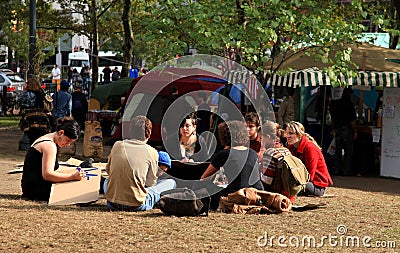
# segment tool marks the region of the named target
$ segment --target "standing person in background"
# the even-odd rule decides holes
[[[383,102],[383,88],[382,86],[379,86],[375,87],[376,91],[378,95],[378,96],[375,103],[374,114],[374,118],[375,126],[380,126],[382,122],[381,123],[382,118],[380,114],[378,113],[381,108],[382,110]],[[377,117],[380,116],[380,119]],[[381,122],[378,122],[379,121]]]
[[[129,71],[129,77],[131,78],[135,78],[139,77],[139,72],[137,66],[131,65],[131,69]]]
[[[142,75],[144,75],[148,74],[148,69],[142,68]]]
[[[55,83],[56,85],[56,90],[58,91],[60,90],[61,76],[61,71],[58,67],[57,64],[54,64],[52,71],[52,83]]]
[[[163,100],[161,109],[163,118],[169,107],[174,103],[174,109],[179,107],[179,113],[169,113],[169,118],[165,118],[162,122],[162,127],[161,132],[163,139],[170,135],[177,132],[178,130],[176,127],[181,120],[181,115],[186,115],[194,111],[189,103],[184,99],[180,99],[179,90],[176,86],[171,86],[169,89],[169,95]]]
[[[20,104],[22,110],[30,110],[34,109],[36,111],[43,111],[44,107],[45,93],[40,84],[37,80],[33,78],[29,78],[26,84],[24,92],[18,97],[18,100]]]
[[[63,82],[62,80],[60,87],[60,91],[58,91],[52,95],[53,103],[53,109],[52,114],[55,119],[61,118],[63,117],[67,117],[71,116],[72,106],[72,96],[68,92],[69,86],[70,88],[70,83],[64,80]]]
[[[68,69],[67,76],[68,79],[66,80],[71,83],[72,83],[73,79],[73,73],[74,69],[71,65]]]
[[[199,121],[197,127],[197,133],[201,135],[204,131],[209,131],[210,129],[211,108],[210,107],[206,102],[207,101],[207,97],[205,93],[203,92],[198,92],[196,95],[196,101],[198,104],[197,110],[196,114]]]
[[[88,101],[86,100],[86,96],[82,92],[82,82],[78,82],[73,85],[74,91],[71,96],[72,96],[72,115],[76,121],[77,121],[80,126],[81,131],[84,131],[85,128],[86,114],[88,110]]]
[[[278,112],[278,124],[285,128],[286,124],[290,122],[295,120],[295,93],[293,88],[289,88],[287,89],[288,93],[288,97],[286,97],[284,101],[280,104]]]
[[[74,85],[79,82],[82,84],[83,81],[80,74],[78,72],[76,68],[73,69],[72,78],[72,82],[70,82]]]
[[[334,185],[330,175],[323,155],[320,147],[316,143],[313,137],[312,137],[304,131],[304,126],[298,122],[292,121],[287,124],[286,128],[286,132],[288,147],[291,153],[302,161],[310,175],[310,181],[306,185],[305,194],[315,196],[323,196],[327,187],[330,185]]]
[[[357,139],[356,122],[356,114],[354,106],[351,100],[351,95],[353,92],[351,88],[347,87],[343,91],[342,98],[338,100],[333,100],[330,107],[332,120],[334,139],[335,137],[335,174],[338,175],[342,172],[342,150],[344,150],[344,161],[343,176],[351,176],[355,174],[352,169],[353,139]]]
[[[121,75],[120,70],[119,72],[118,67],[115,67],[112,71],[112,81],[118,81],[116,80],[120,79]]]
[[[37,80],[33,78],[29,78],[26,85],[25,90],[18,98],[22,111],[22,117],[20,122],[20,126],[23,131],[25,131],[28,137],[31,145],[38,137],[42,136],[51,131],[51,127],[52,119],[48,111],[45,111],[45,92],[42,88]]]
[[[88,89],[88,83],[90,79],[90,70],[89,66],[87,66],[84,64],[82,64],[81,74],[80,72],[83,82],[83,89],[87,91]]]
[[[112,81],[110,80],[112,71],[108,65],[102,70],[103,75],[104,73],[104,79],[103,77],[104,83],[105,84],[109,83]]]

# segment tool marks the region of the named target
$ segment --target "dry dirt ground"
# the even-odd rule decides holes
[[[326,207],[302,212],[293,212],[271,215],[240,215],[217,213],[212,213],[207,217],[190,217],[182,218],[165,216],[158,210],[138,213],[110,212],[105,210],[105,201],[102,195],[97,203],[85,207],[77,206],[49,207],[46,203],[21,200],[20,180],[22,174],[6,174],[15,164],[23,162],[24,152],[18,150],[18,142],[22,135],[18,129],[0,129],[0,172],[2,176],[0,187],[0,252],[7,252],[400,252],[400,180],[379,178],[345,177],[334,177],[335,186],[328,189],[327,194],[331,197],[319,198],[299,197],[295,204],[316,203],[326,203]],[[81,143],[79,141],[77,155],[81,152]],[[110,147],[106,147],[107,154]]]

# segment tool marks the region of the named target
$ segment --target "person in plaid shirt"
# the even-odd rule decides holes
[[[282,182],[281,177],[283,162],[283,156],[291,154],[289,150],[281,145],[280,140],[279,133],[282,131],[279,131],[279,125],[271,121],[267,121],[263,124],[262,131],[262,147],[261,147],[263,154],[262,159],[261,174],[260,176],[265,190],[268,191],[282,194],[289,198],[293,204],[295,200],[295,196],[289,196],[288,194],[282,186]]]

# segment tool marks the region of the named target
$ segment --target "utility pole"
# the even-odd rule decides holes
[[[30,19],[29,26],[29,67],[28,78],[34,78],[34,61],[36,49],[36,0],[30,0],[30,8],[29,21]]]

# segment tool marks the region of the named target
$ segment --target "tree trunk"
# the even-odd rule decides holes
[[[393,29],[399,30],[400,26],[400,1],[396,0],[392,0],[391,2],[393,11],[393,19],[395,22]],[[390,38],[390,43],[389,48],[393,49],[397,49],[396,48],[399,42],[399,35],[394,35],[396,36],[391,35]]]
[[[241,6],[241,2],[240,0],[236,0],[236,5],[238,17],[238,25],[243,25],[245,21],[245,15],[244,10]]]
[[[91,10],[90,8],[91,15],[92,35],[92,64],[92,69],[91,67],[92,73],[92,85],[91,90],[93,90],[96,88],[98,81],[98,71],[99,61],[98,56],[99,52],[98,31],[98,21],[96,11],[96,0],[91,0]]]
[[[124,0],[124,6],[123,10],[122,19],[124,30],[123,60],[124,62],[121,73],[122,78],[123,77],[128,77],[129,75],[129,68],[132,61],[133,47],[133,35],[132,30],[131,19],[130,18],[132,14],[131,11],[131,4],[132,6],[131,0]]]

